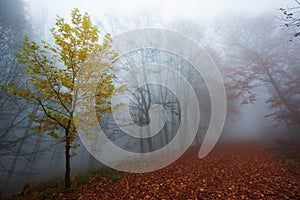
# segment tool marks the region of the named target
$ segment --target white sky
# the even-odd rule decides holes
[[[86,11],[93,16],[100,16],[104,14],[113,13],[117,15],[133,15],[140,12],[149,11],[152,13],[156,13],[161,16],[162,20],[170,20],[176,17],[195,18],[197,19],[202,18],[212,18],[223,13],[247,13],[251,15],[259,14],[265,12],[275,12],[277,8],[290,6],[294,5],[294,0],[26,0],[29,2],[30,6],[35,13],[44,12],[54,15],[58,14],[61,16],[66,16],[72,8],[77,7],[82,11]]]

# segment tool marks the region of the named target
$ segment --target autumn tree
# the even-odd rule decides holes
[[[299,53],[299,44],[295,41],[293,44],[281,39],[286,35],[280,30],[275,28],[275,19],[267,16],[262,16],[257,18],[238,17],[230,22],[223,21],[221,26],[219,27],[225,50],[229,65],[231,66],[228,73],[230,80],[228,83],[232,92],[231,97],[240,97],[242,104],[249,104],[255,102],[258,95],[257,88],[264,88],[268,91],[266,103],[269,107],[270,112],[264,116],[274,119],[277,122],[276,125],[282,124],[286,126],[291,136],[291,142],[295,142],[294,138],[297,128],[300,124],[300,105],[299,92],[300,84],[299,67],[300,61],[297,56]]]
[[[94,74],[93,81],[88,83],[97,83],[97,88],[95,105],[89,105],[96,108],[99,121],[103,112],[110,112],[110,98],[114,90],[114,86],[112,82],[114,75],[112,72],[113,68],[110,63],[115,59],[116,53],[112,50],[110,34],[106,34],[100,44],[99,30],[92,23],[89,14],[81,14],[77,8],[71,11],[71,23],[67,23],[63,18],[59,17],[56,20],[55,27],[51,29],[54,40],[54,44],[44,41],[39,42],[30,41],[26,36],[25,38],[22,52],[17,55],[20,66],[27,70],[23,75],[26,83],[24,88],[20,88],[13,84],[7,86],[11,94],[25,100],[31,104],[39,106],[39,111],[28,116],[34,120],[33,130],[45,133],[65,143],[65,185],[68,189],[71,185],[70,178],[70,159],[73,154],[70,149],[78,147],[74,142],[77,133],[73,118],[77,102],[80,98],[77,92],[78,88],[73,88],[80,74],[97,69]]]

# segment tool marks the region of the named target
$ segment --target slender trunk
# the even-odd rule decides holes
[[[145,117],[146,124],[149,125],[150,121],[149,113],[149,109],[151,104],[151,100],[149,89],[147,85],[147,92],[146,90],[148,97],[148,101],[147,103],[146,98],[144,94],[142,93],[144,92],[139,93],[141,94],[142,104],[143,111],[142,111]],[[151,153],[152,152],[154,148],[153,147],[152,137],[150,137],[146,139],[148,144],[148,149]],[[148,127],[146,131],[146,133],[149,137],[151,133],[150,127]]]
[[[290,135],[290,147],[293,148],[294,144],[294,135],[292,130],[290,126],[286,120],[284,120],[284,122],[288,131]]]
[[[146,131],[147,131],[147,135],[149,136],[147,139],[149,151],[152,152],[154,150],[153,146],[152,137],[150,137],[151,133],[150,127],[148,127]],[[149,110],[147,107],[146,109],[146,122],[148,126],[150,122],[149,112]]]
[[[172,105],[172,116],[171,114],[172,118],[171,121],[172,119],[171,126],[171,138],[172,140],[174,136],[174,132],[175,120],[175,116],[174,118],[175,112],[175,105]]]
[[[140,151],[141,153],[145,153],[144,145],[143,142],[143,138],[140,138],[139,142],[140,144]],[[142,113],[140,107],[138,110],[139,119],[140,121],[138,122],[141,122],[142,117]]]
[[[168,125],[167,120],[164,126],[164,133],[165,139],[164,137],[165,141],[165,145],[166,145],[169,143],[168,134]]]
[[[68,138],[69,134],[69,130],[66,129],[66,137],[65,154],[65,181],[64,179],[65,183],[65,186],[66,188],[70,188],[71,184],[70,177],[70,149],[71,148],[70,145],[69,136]]]
[[[32,127],[33,121],[32,119],[28,119],[28,123],[26,127],[24,127],[25,129],[24,137],[23,138],[18,146],[18,148],[15,155],[9,171],[8,172],[6,177],[4,181],[3,180],[3,184],[6,184],[10,182],[11,178],[15,172],[16,165],[18,160],[20,156],[20,154],[22,150],[26,140],[30,133],[30,128]],[[34,107],[32,113],[36,114],[37,111],[37,107]],[[25,172],[25,170],[23,174],[24,176]],[[29,163],[28,161],[27,164]],[[24,169],[26,169],[25,167]]]
[[[151,153],[154,149],[153,144],[152,137],[150,137],[148,138],[147,138],[149,150]],[[150,128],[147,128],[147,132],[148,136],[150,136],[151,132]]]
[[[140,142],[140,151],[141,153],[145,153],[145,151],[143,143],[143,139],[141,137],[139,144]]]
[[[37,158],[38,154],[37,152],[38,152],[42,143],[41,140],[42,135],[40,134],[39,134],[35,137],[37,137],[35,144],[32,150],[33,153],[32,153],[28,159],[28,161],[27,161],[22,173],[23,175],[22,179],[23,178],[24,178],[25,175],[26,177],[27,172],[31,172],[33,168],[36,163]]]

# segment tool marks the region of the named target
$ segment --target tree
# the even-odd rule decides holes
[[[77,102],[80,98],[74,86],[79,76],[86,72],[97,76],[92,76],[93,83],[97,83],[96,101],[94,107],[96,108],[98,119],[101,120],[101,113],[111,111],[109,98],[113,95],[114,87],[112,80],[115,76],[112,72],[113,68],[109,61],[113,61],[117,54],[112,50],[110,34],[105,35],[101,44],[99,42],[99,30],[91,22],[90,16],[87,14],[82,15],[77,8],[71,11],[71,24],[68,24],[63,18],[57,17],[55,27],[51,29],[54,40],[54,44],[43,41],[39,42],[30,41],[26,36],[24,40],[23,51],[17,55],[20,65],[27,70],[23,75],[26,80],[25,87],[21,88],[13,84],[9,84],[6,88],[9,89],[11,95],[16,96],[27,101],[28,103],[39,106],[39,111],[36,113],[32,113],[28,116],[34,120],[33,130],[40,132],[45,132],[54,138],[65,142],[65,185],[67,189],[71,186],[70,178],[70,159],[73,154],[69,151],[77,147],[74,141],[77,133],[73,118]],[[96,68],[100,70],[92,72]]]
[[[249,104],[255,101],[258,94],[256,89],[260,87],[265,87],[268,91],[268,98],[265,102],[269,105],[270,111],[265,117],[270,117],[279,122],[286,125],[291,135],[291,141],[294,142],[293,138],[294,134],[290,128],[299,126],[300,122],[300,107],[299,90],[300,86],[299,65],[300,61],[297,56],[299,51],[299,44],[295,43],[288,43],[282,39],[285,33],[274,28],[274,19],[267,16],[262,16],[259,18],[251,18],[239,17],[231,24],[223,22],[224,28],[222,34],[226,54],[230,61],[231,68],[230,75],[231,80],[228,84],[232,92],[231,97],[240,97],[242,100],[241,104]]]
[[[6,85],[11,82],[22,87],[23,83],[22,77],[19,74],[21,70],[17,65],[17,60],[15,57],[16,52],[20,51],[22,47],[22,41],[24,33],[31,30],[27,21],[24,2],[21,0],[15,0],[7,1],[1,0],[0,3],[0,77],[0,85]],[[22,154],[20,151],[25,139],[28,137],[28,132],[24,131],[24,126],[28,126],[30,122],[24,114],[24,113],[28,107],[24,102],[17,101],[17,98],[10,96],[4,88],[0,87],[0,153],[1,157],[0,162],[0,170],[7,171],[8,174],[13,173],[14,163],[18,156]],[[7,157],[10,157],[15,154],[12,162],[7,162]],[[17,132],[23,132],[21,134]]]
[[[296,37],[300,36],[300,18],[299,14],[300,10],[300,2],[299,0],[295,0],[295,1],[297,5],[295,7],[289,8],[280,8],[280,12],[281,11],[283,15],[282,20],[285,22],[284,25],[289,28],[290,27],[294,28],[295,30],[294,36]]]
[[[0,3],[0,65],[0,81],[2,85],[6,85],[11,82],[22,85],[22,81],[20,76],[17,73],[21,71],[17,66],[17,61],[15,58],[15,53],[21,49],[22,35],[23,37],[27,24],[24,9],[24,5],[22,0],[18,0],[6,1],[1,0]],[[11,112],[15,110],[16,98],[10,97],[5,89],[0,88],[0,119],[2,123],[0,127],[1,133],[1,145],[0,152],[4,147],[6,142],[7,135],[10,130],[18,124],[19,118],[15,115],[20,115],[19,111],[18,114]],[[19,110],[21,110],[19,106]]]

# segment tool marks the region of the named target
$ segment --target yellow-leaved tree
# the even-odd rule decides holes
[[[114,77],[112,63],[117,56],[112,48],[110,35],[106,34],[100,43],[99,31],[96,27],[92,25],[89,14],[80,14],[78,9],[71,10],[71,23],[67,23],[63,18],[57,17],[55,27],[50,30],[56,42],[50,43],[43,40],[39,43],[31,41],[25,36],[24,42],[23,51],[17,55],[20,66],[26,69],[23,75],[26,82],[26,87],[20,89],[12,84],[6,86],[12,95],[19,97],[26,100],[32,104],[39,106],[39,111],[28,116],[34,120],[33,130],[47,133],[54,138],[63,141],[65,145],[65,185],[68,189],[71,185],[70,178],[70,159],[72,155],[69,150],[78,146],[74,142],[76,135],[76,129],[73,118],[77,98],[77,91],[74,87],[80,72],[85,71],[88,73],[93,69],[97,68],[98,71],[93,79],[93,84],[97,82],[96,98],[94,107],[96,111],[98,119],[101,120],[101,113],[107,112],[111,112],[110,99],[114,91],[114,86],[112,82]]]

